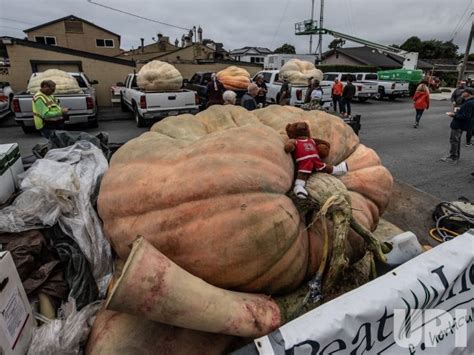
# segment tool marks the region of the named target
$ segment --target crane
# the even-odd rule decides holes
[[[403,69],[412,70],[416,69],[418,60],[418,52],[410,52],[394,47],[381,44],[366,40],[350,35],[328,29],[320,28],[317,25],[317,21],[311,20],[308,20],[295,24],[295,35],[328,34],[343,40],[347,40],[365,45],[366,46],[388,54],[392,54],[404,58]]]

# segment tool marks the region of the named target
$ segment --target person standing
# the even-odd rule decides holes
[[[268,90],[263,76],[261,74],[256,77],[255,85],[256,84],[258,88],[259,88],[258,93],[255,99],[257,103],[260,107],[265,107],[266,103],[266,97]]]
[[[447,115],[453,118],[449,128],[451,128],[450,141],[451,148],[450,149],[450,155],[441,159],[442,161],[446,162],[450,162],[457,163],[460,157],[460,149],[462,132],[468,130],[472,122],[474,114],[474,98],[469,90],[465,89],[462,95],[464,102],[459,110],[455,113],[452,112]]]
[[[218,104],[222,104],[224,103],[222,95],[225,90],[225,89],[223,85],[217,78],[216,74],[212,72],[211,76],[211,80],[207,85],[207,101],[206,108],[210,107],[210,106]]]
[[[283,79],[283,83],[279,93],[280,98],[279,101],[279,105],[283,105],[282,106],[291,104],[290,103],[291,97],[291,86],[288,80],[287,78]]]
[[[343,84],[336,78],[332,87],[331,95],[333,103],[333,109],[336,113],[337,111],[337,104],[339,107],[339,112],[343,113],[341,112],[343,111],[342,106],[342,102]]]
[[[256,96],[258,95],[259,89],[257,85],[253,83],[252,83],[248,85],[247,93],[245,93],[242,97],[241,102],[241,106],[245,108],[250,111],[257,109],[257,103],[255,99]]]
[[[344,116],[345,117],[351,116],[351,103],[356,92],[356,87],[352,84],[353,80],[353,79],[350,75],[347,80],[347,84],[344,87],[342,93],[342,108],[341,112]]]
[[[466,88],[466,82],[464,81],[459,81],[457,88],[454,90],[451,96],[451,101],[453,105],[453,112],[462,105],[463,101],[462,94],[463,92]]]
[[[415,111],[416,111],[415,121],[414,128],[418,128],[422,115],[425,110],[429,109],[430,101],[430,96],[428,87],[427,83],[422,81],[418,86],[415,93],[413,97]]]
[[[68,112],[68,108],[61,108],[57,100],[53,94],[54,94],[56,87],[55,81],[50,80],[43,80],[40,85],[40,91],[34,94],[32,104],[32,108],[34,119],[35,128],[40,131],[41,135],[48,140],[53,130],[64,129],[64,122],[67,117]]]
[[[314,88],[314,84],[313,77],[309,77],[311,78],[308,78],[308,83],[305,95],[304,104],[307,104],[311,102],[311,94]]]

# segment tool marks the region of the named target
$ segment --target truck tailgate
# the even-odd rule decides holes
[[[158,110],[179,108],[183,108],[187,106],[192,106],[196,105],[195,98],[195,93],[192,91],[174,91],[176,92],[156,93],[146,93],[146,102],[148,110]]]
[[[57,99],[61,107],[69,109],[69,115],[82,114],[86,114],[88,109],[87,108],[87,104],[86,97],[89,95],[83,94],[73,94],[69,95],[60,95],[56,96]],[[24,116],[32,115],[32,100],[33,96],[28,95],[18,97],[20,106],[21,112]]]

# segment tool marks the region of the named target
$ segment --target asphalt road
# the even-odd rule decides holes
[[[454,200],[463,195],[474,202],[474,178],[470,175],[474,170],[474,148],[464,146],[466,137],[462,137],[461,159],[457,165],[441,162],[440,158],[446,155],[449,149],[449,126],[450,120],[445,113],[451,109],[448,101],[432,101],[431,108],[424,114],[419,129],[413,129],[414,117],[414,110],[409,98],[393,102],[383,101],[371,101],[364,103],[354,103],[353,108],[353,114],[360,113],[362,117],[362,129],[360,133],[361,142],[377,151],[385,165],[396,178],[445,200]],[[107,131],[110,135],[110,142],[125,142],[147,130],[146,128],[137,128],[131,116],[124,115],[118,111],[101,111],[99,129],[82,129],[90,133],[101,131]],[[0,122],[0,143],[18,142],[23,156],[29,155],[33,146],[39,142],[45,142],[40,136],[33,134],[25,135],[20,127],[14,126],[11,118]]]

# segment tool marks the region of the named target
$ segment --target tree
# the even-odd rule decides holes
[[[329,48],[334,50],[338,48],[341,48],[345,43],[345,41],[344,40],[340,38],[335,38],[337,39],[333,39],[328,46]]]
[[[413,36],[409,38],[399,47],[402,49],[409,52],[416,52],[420,53],[422,49],[422,42],[419,37]]]
[[[468,61],[474,61],[474,53],[472,53],[468,55]]]
[[[290,44],[286,43],[280,47],[274,50],[274,53],[289,54],[296,54],[296,51],[294,46]]]
[[[409,52],[418,52],[420,58],[429,59],[447,59],[445,58],[456,59],[458,56],[458,51],[459,47],[451,41],[447,41],[443,42],[439,40],[434,39],[422,41],[417,36],[412,36],[405,41],[400,47],[402,49]]]

